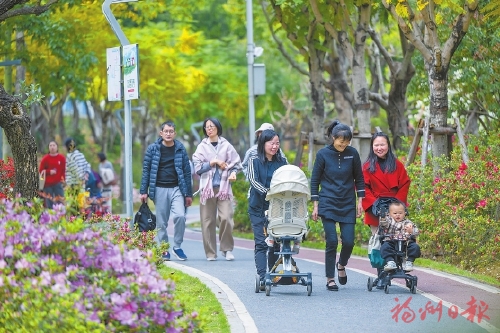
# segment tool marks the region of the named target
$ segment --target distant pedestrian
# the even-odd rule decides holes
[[[158,244],[169,242],[167,230],[168,223],[171,213],[173,218],[174,228],[174,240],[172,250],[175,256],[180,260],[186,260],[187,256],[181,248],[185,231],[186,215],[186,210],[192,203],[192,181],[190,164],[186,149],[182,143],[175,139],[175,124],[171,121],[167,121],[161,124],[159,133],[160,137],[152,144],[148,146],[144,159],[140,192],[141,202],[147,202],[148,197],[155,203],[157,228],[157,239]],[[170,260],[170,253],[163,253],[163,260]]]
[[[266,271],[271,270],[278,258],[274,253],[279,251],[279,244],[273,240],[273,242],[266,243],[267,226],[268,225],[265,212],[269,209],[269,201],[266,200],[266,195],[269,190],[272,177],[276,170],[287,163],[281,156],[280,145],[280,139],[274,130],[264,130],[258,140],[258,145],[257,149],[258,155],[250,160],[248,170],[249,172],[248,177],[251,185],[249,198],[248,211],[254,235],[255,248],[254,253],[256,269],[260,279],[260,289],[264,290],[265,286],[264,283]]]
[[[220,252],[228,260],[235,260],[232,252],[234,248],[233,229],[234,225],[233,214],[233,195],[231,182],[236,180],[236,173],[241,170],[241,160],[235,149],[222,135],[222,126],[217,118],[207,118],[203,124],[203,130],[205,137],[198,146],[193,156],[195,171],[200,177],[200,215],[204,249],[208,261],[215,261],[217,256],[216,226],[219,228]]]
[[[325,257],[325,268],[327,281],[326,288],[331,291],[338,291],[338,287],[335,282],[335,268],[337,268],[339,284],[344,285],[348,282],[345,268],[351,255],[354,245],[355,227],[356,217],[360,217],[362,213],[361,201],[365,194],[365,186],[360,158],[358,151],[350,145],[352,138],[352,132],[348,126],[335,120],[328,128],[328,135],[332,140],[332,144],[321,149],[317,152],[311,178],[311,199],[314,204],[312,215],[312,219],[316,221],[318,217],[321,217],[325,233],[326,242]],[[337,222],[339,224],[342,244],[339,260],[335,265],[338,243],[338,239],[336,227]]]
[[[266,130],[273,130],[274,132],[274,127],[272,124],[268,123],[263,123],[255,132],[255,143],[246,151],[242,164],[243,172],[247,180],[248,180],[248,168],[249,162],[252,158],[256,158],[258,155],[257,149],[257,145],[258,139],[263,131]],[[280,154],[283,159],[287,162],[287,160],[285,155],[282,150],[280,150]]]
[[[86,189],[86,184],[89,179],[89,174],[91,173],[91,169],[90,165],[83,154],[77,148],[76,141],[72,138],[67,138],[65,141],[65,146],[67,150],[66,163],[66,170],[65,177],[66,185],[68,189],[72,195],[76,195],[82,191]]]
[[[106,155],[102,152],[97,154],[99,161],[99,165],[98,172],[100,176],[102,183],[102,204],[104,212],[107,213],[112,214],[112,184],[116,183],[115,172],[112,163],[108,160]]]
[[[39,172],[45,174],[45,182],[43,192],[45,195],[45,204],[46,208],[52,209],[54,203],[61,203],[64,198],[64,191],[63,186],[66,170],[66,158],[58,152],[58,144],[54,141],[50,141],[48,148],[50,152],[43,157],[40,163]]]

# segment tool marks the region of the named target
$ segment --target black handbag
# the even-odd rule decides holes
[[[149,207],[147,203],[142,203],[142,204],[139,209],[135,216],[134,221],[134,223],[141,232],[146,231],[151,231],[156,229],[156,217],[152,212]]]

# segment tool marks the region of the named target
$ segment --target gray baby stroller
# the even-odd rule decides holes
[[[301,273],[291,255],[298,254],[299,247],[293,245],[299,243],[307,230],[307,222],[308,218],[307,203],[310,198],[309,182],[303,171],[298,167],[291,165],[285,165],[276,170],[272,178],[269,191],[266,198],[270,203],[267,215],[268,222],[267,233],[271,237],[280,245],[280,251],[275,253],[279,257],[272,269],[266,274],[265,281],[265,292],[268,297],[270,294],[272,285],[283,285],[300,284],[307,287],[307,294],[310,295],[312,291],[312,273]],[[255,289],[258,292],[260,282],[257,275]],[[282,265],[282,269],[277,269]]]
[[[391,286],[391,279],[398,278],[405,279],[406,285],[409,289],[411,293],[415,294],[416,292],[418,278],[404,271],[403,266],[403,262],[405,257],[406,243],[402,234],[397,237],[387,241],[394,242],[396,251],[395,256],[396,269],[388,272],[382,271],[376,280],[371,277],[368,278],[367,287],[368,291],[372,291],[373,287],[380,285],[384,290],[387,295],[389,292],[389,286]],[[376,216],[385,217],[389,210],[389,204],[392,202],[402,203],[397,199],[393,198],[380,198],[373,204],[372,211]],[[387,235],[383,234],[383,229],[379,226],[378,232],[381,242]],[[408,212],[404,203],[406,215],[408,215]]]

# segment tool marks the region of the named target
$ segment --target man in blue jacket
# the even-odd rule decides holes
[[[172,248],[174,254],[180,260],[188,259],[181,247],[185,230],[186,214],[186,208],[192,205],[192,192],[191,169],[187,152],[182,143],[175,139],[175,125],[171,120],[162,124],[159,132],[160,138],[154,143],[148,146],[144,159],[140,192],[141,202],[147,202],[148,196],[155,204],[157,221],[157,243],[168,242],[167,226],[171,213],[174,221],[174,242]],[[170,260],[170,253],[166,252],[163,256],[163,260]]]

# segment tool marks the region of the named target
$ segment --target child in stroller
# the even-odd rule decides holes
[[[291,165],[285,165],[276,170],[271,180],[270,188],[265,198],[270,202],[267,214],[268,223],[267,230],[269,239],[280,244],[280,252],[275,252],[279,257],[275,264],[266,275],[265,282],[265,291],[267,296],[270,296],[271,286],[280,284],[284,285],[299,284],[307,286],[308,297],[312,291],[312,273],[301,273],[291,255],[297,254],[301,239],[307,231],[307,223],[308,217],[307,206],[310,196],[309,183],[303,171],[298,167]],[[258,276],[256,278],[255,292],[259,292],[260,282]],[[283,266],[282,270],[278,270],[279,265]]]
[[[413,270],[413,263],[416,258],[420,257],[420,249],[416,242],[416,237],[419,233],[418,229],[414,223],[406,218],[407,212],[405,205],[396,199],[394,199],[381,206],[379,213],[379,233],[382,243],[380,250],[380,254],[386,263],[384,270],[378,278],[384,287],[385,293],[389,292],[388,288],[391,284],[390,281],[394,278],[405,278],[407,286],[412,293],[416,293],[417,277],[407,273]],[[368,285],[368,290],[371,290],[374,284],[369,278]],[[403,266],[403,260],[404,256],[406,260]]]

